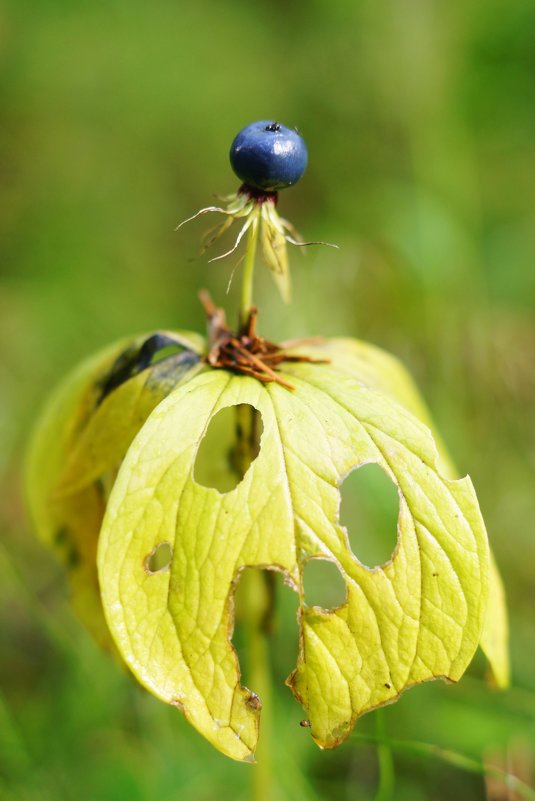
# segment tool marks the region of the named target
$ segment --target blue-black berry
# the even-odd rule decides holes
[[[275,191],[294,185],[304,173],[307,163],[307,148],[301,136],[294,130],[272,121],[258,121],[247,126],[238,133],[231,146],[230,153],[231,166],[238,177],[249,186],[262,191]]]

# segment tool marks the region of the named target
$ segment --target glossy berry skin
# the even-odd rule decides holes
[[[241,130],[236,136],[230,148],[230,162],[235,173],[246,185],[258,190],[272,192],[288,187],[296,183],[305,171],[308,156],[306,146],[302,138],[296,131],[273,121],[267,120],[252,123]]]

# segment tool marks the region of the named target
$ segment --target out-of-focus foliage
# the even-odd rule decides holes
[[[508,750],[525,779],[533,768],[535,615],[533,610],[535,417],[535,224],[535,6],[527,0],[450,3],[341,0],[303,3],[181,2],[10,0],[0,8],[0,476],[3,488],[0,503],[0,796],[18,801],[211,799],[216,786],[221,798],[247,798],[248,769],[216,755],[177,715],[137,688],[113,661],[100,654],[69,613],[61,570],[36,543],[22,509],[19,486],[22,449],[42,396],[81,358],[114,339],[145,330],[204,326],[195,291],[204,284],[222,302],[232,265],[194,260],[202,225],[174,233],[176,223],[210,201],[210,193],[237,189],[226,155],[234,134],[249,121],[271,116],[300,129],[309,147],[310,165],[300,184],[281,195],[280,209],[306,237],[338,242],[342,249],[291,254],[294,304],[283,308],[265,270],[257,279],[261,331],[276,340],[312,333],[356,335],[394,351],[415,374],[457,465],[472,476],[507,590],[512,620],[513,690],[495,695],[480,684],[481,664],[457,688],[429,684],[385,712],[387,729],[476,755]],[[334,753],[317,753],[288,691],[276,695],[278,779],[282,798],[341,798],[373,793],[377,766],[372,751],[351,741]],[[482,782],[447,768],[397,759],[396,799],[484,799]],[[281,585],[274,665],[277,680],[287,675],[296,658],[292,593]]]

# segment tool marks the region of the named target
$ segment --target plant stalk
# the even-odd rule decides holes
[[[271,752],[272,735],[271,718],[272,709],[269,637],[273,607],[273,576],[267,571],[250,569],[243,572],[240,581],[243,602],[242,615],[247,653],[247,663],[250,687],[259,697],[262,703],[259,741],[255,756],[256,762],[252,770],[251,783],[251,801],[272,801],[271,787],[273,774]],[[260,414],[249,406],[241,405],[236,408],[236,432],[237,440],[233,461],[234,467],[239,476],[243,476],[258,453],[260,444]]]
[[[244,616],[248,669],[248,679],[251,688],[261,699],[262,704],[258,745],[255,755],[256,764],[252,766],[251,785],[251,801],[272,801],[272,786],[273,768],[271,751],[272,737],[272,687],[270,667],[269,628],[267,622],[272,600],[272,592],[267,580],[269,576],[265,571],[249,570],[243,574],[241,581],[245,582],[244,593],[244,604],[246,608]]]
[[[392,752],[387,740],[385,726],[384,709],[376,709],[375,715],[377,742],[377,751],[379,775],[377,790],[373,801],[392,801],[394,795],[395,779]]]
[[[247,323],[252,306],[253,282],[255,259],[260,222],[260,217],[257,209],[253,214],[251,224],[248,232],[246,248],[241,291],[240,314],[240,327],[244,327]]]
[[[255,755],[256,763],[252,768],[251,783],[251,801],[272,801],[272,781],[273,773],[271,749],[272,739],[272,727],[271,723],[272,703],[269,638],[273,608],[273,576],[266,570],[251,569],[243,571],[240,581],[240,589],[243,601],[242,618],[246,643],[246,658],[250,687],[259,697],[262,703],[259,740]],[[232,467],[241,479],[258,454],[260,446],[261,417],[258,411],[246,404],[236,407],[236,443],[232,457]],[[260,216],[257,210],[253,215],[251,225],[248,232],[242,280],[239,323],[242,329],[247,325],[253,303],[253,277],[260,222]]]

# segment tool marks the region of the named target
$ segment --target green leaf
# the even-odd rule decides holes
[[[347,338],[324,340],[309,352],[330,359],[332,365],[345,372],[349,372],[366,385],[384,392],[401,404],[431,429],[439,454],[439,465],[441,473],[448,478],[458,477],[458,473],[446,448],[434,427],[430,414],[408,372],[396,358],[382,350],[367,343]],[[490,556],[489,593],[487,611],[480,646],[488,661],[491,682],[502,689],[509,685],[510,673],[508,646],[508,619],[504,587],[491,549]]]
[[[61,385],[49,401],[34,430],[29,449],[26,468],[26,486],[29,505],[37,532],[45,544],[53,549],[67,568],[74,608],[99,643],[108,648],[111,642],[102,612],[96,567],[97,542],[110,485],[133,438],[153,409],[177,383],[192,374],[199,362],[198,352],[202,341],[195,335],[163,333],[120,341],[100,352],[79,366]],[[180,352],[137,373],[139,357],[148,342],[152,342],[156,336],[173,339]]]
[[[429,430],[385,391],[371,388],[338,365],[298,364],[284,367],[296,391],[219,371],[206,371],[171,393],[152,413],[130,447],[110,496],[99,543],[98,564],[105,612],[119,650],[139,680],[159,698],[176,706],[211,743],[234,759],[251,760],[257,743],[260,710],[256,698],[240,682],[239,664],[232,644],[234,591],[245,566],[279,570],[300,596],[300,653],[289,684],[304,707],[314,739],[322,747],[333,747],[346,738],[359,715],[393,700],[408,686],[440,676],[456,682],[468,665],[481,637],[488,592],[489,547],[471,480],[443,479],[436,466],[437,452]],[[399,489],[398,545],[390,563],[369,570],[350,551],[346,530],[339,526],[340,484],[349,471],[367,462],[377,462]],[[236,488],[224,494],[194,481],[195,457],[213,416],[223,407],[250,404],[262,415],[263,431],[258,455]],[[330,560],[338,567],[347,588],[346,602],[335,610],[305,606],[302,584],[303,566],[314,557]],[[164,543],[169,547],[169,564],[156,571],[149,569],[151,558]],[[362,376],[377,372],[372,363]]]

